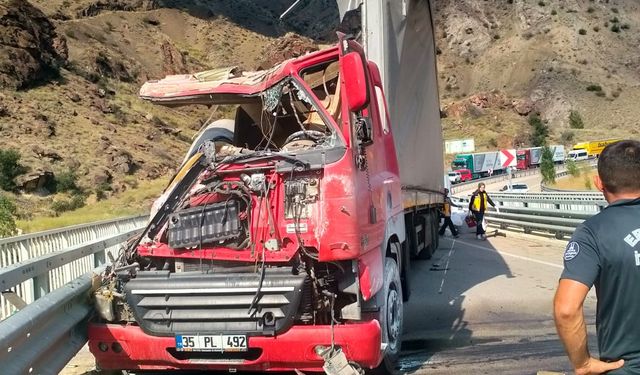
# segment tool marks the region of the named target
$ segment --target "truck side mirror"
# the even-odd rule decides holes
[[[365,108],[369,103],[369,94],[367,82],[365,66],[362,58],[358,52],[349,52],[341,58],[340,62],[342,70],[342,77],[344,84],[345,97],[347,98],[347,105],[350,112],[358,112]]]

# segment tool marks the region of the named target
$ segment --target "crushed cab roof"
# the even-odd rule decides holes
[[[337,47],[316,52],[294,59],[287,60],[267,70],[247,72],[242,72],[236,67],[228,67],[215,69],[193,74],[170,75],[160,80],[151,80],[143,84],[139,92],[140,98],[159,104],[170,106],[174,106],[190,104],[209,104],[224,96],[233,95],[254,95],[267,89],[291,74],[303,65],[312,65],[315,60],[322,59],[324,55],[337,53]]]

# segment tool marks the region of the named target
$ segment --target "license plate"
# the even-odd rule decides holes
[[[176,349],[178,351],[193,351],[226,352],[230,352],[247,351],[247,339],[245,335],[175,335]]]

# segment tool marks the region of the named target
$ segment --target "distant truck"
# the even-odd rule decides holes
[[[500,157],[501,151],[493,151],[489,152],[468,154],[457,154],[452,162],[451,167],[454,172],[466,169],[470,170],[473,179],[485,177],[492,175],[505,173],[507,169],[502,166],[502,162]],[[516,150],[510,150],[514,155]]]
[[[530,148],[520,149],[516,151],[517,157],[517,169],[522,170],[539,167],[542,159],[542,147],[532,147]],[[563,163],[565,159],[565,151],[564,146],[560,145],[553,145],[549,146],[552,152],[553,156],[553,160],[555,164]]]
[[[585,151],[586,153],[586,158],[591,158],[598,157],[605,147],[608,145],[619,141],[619,139],[611,139],[607,140],[603,140],[586,142],[579,143],[573,146],[573,149],[569,153],[567,157],[576,160],[581,160],[585,159]]]

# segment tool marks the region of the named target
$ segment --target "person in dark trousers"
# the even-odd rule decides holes
[[[452,234],[455,238],[459,238],[458,232],[456,228],[451,219],[451,207],[461,207],[453,203],[449,195],[449,190],[445,188],[443,193],[445,198],[442,214],[444,218],[444,222],[439,231],[439,235],[443,236],[448,226]]]
[[[469,210],[474,216],[476,220],[476,235],[477,239],[484,240],[486,239],[485,229],[482,224],[485,212],[487,207],[487,203],[495,207],[497,207],[488,195],[485,190],[485,184],[481,182],[478,186],[477,190],[472,194],[469,203]]]
[[[640,141],[626,140],[608,145],[600,155],[594,185],[601,191],[609,205],[603,210],[580,225],[575,231],[564,252],[564,269],[561,275],[554,301],[554,315],[557,331],[577,375],[594,374],[640,374],[640,278]],[[588,339],[583,308],[584,300],[593,285],[597,297],[596,326],[599,358],[592,357],[588,348]]]

